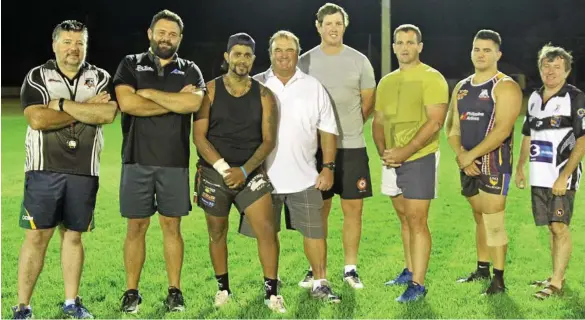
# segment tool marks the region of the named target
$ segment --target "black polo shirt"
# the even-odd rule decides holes
[[[122,131],[123,135],[122,154],[122,160],[124,164],[131,164],[135,163],[143,165],[169,167],[189,168],[190,137],[193,114],[179,114],[171,112],[163,115],[148,117],[138,117],[122,112]],[[159,59],[152,52],[148,51],[143,53],[126,56],[119,65],[113,81],[114,85],[129,85],[137,90],[144,89],[154,89],[166,92],[178,92],[188,84],[201,88],[206,87],[200,70],[194,62],[180,58],[176,55],[170,63],[162,67]]]

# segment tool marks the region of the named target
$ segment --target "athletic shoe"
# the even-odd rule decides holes
[[[214,306],[216,307],[220,307],[228,303],[231,298],[232,295],[226,290],[221,290],[223,291],[217,291],[216,296],[215,294]]]
[[[32,312],[32,308],[27,308],[25,305],[21,304],[12,307],[13,315],[13,319],[31,319],[33,316]]]
[[[359,276],[355,270],[352,270],[349,272],[344,273],[344,282],[346,282],[354,289],[362,289],[365,287],[364,286],[359,277]]]
[[[334,303],[340,303],[342,298],[338,296],[333,293],[331,288],[327,282],[326,281],[322,281],[320,286],[316,288],[311,291],[311,295],[314,299],[318,299],[323,300],[327,302]]]
[[[299,286],[306,289],[312,289],[313,280],[314,280],[313,274],[311,270],[308,270],[303,280],[298,283]]]
[[[409,281],[412,281],[412,278],[413,274],[406,268],[404,268],[402,272],[394,279],[386,282],[384,285],[388,286],[401,285],[405,285],[409,283]]]
[[[265,299],[265,305],[271,310],[278,313],[286,313],[286,309],[284,305],[284,300],[282,296],[278,295],[279,296],[272,295],[271,294],[270,299]]]
[[[82,303],[82,302],[80,297],[76,297],[75,302],[74,304],[68,305],[63,304],[63,312],[67,317],[75,319],[91,319],[95,318],[93,316]]]
[[[184,300],[181,290],[177,288],[173,287],[172,287],[168,289],[168,293],[167,297],[165,301],[165,305],[168,311],[171,312],[181,312],[185,311],[185,307]]]
[[[122,303],[121,310],[122,312],[134,314],[138,312],[139,308],[139,304],[141,304],[142,300],[141,296],[136,292],[130,292],[130,290],[127,290],[124,294],[122,298]]]
[[[488,288],[482,295],[493,295],[501,293],[505,293],[506,289],[503,280],[498,280],[494,277],[491,281],[490,285]]]
[[[401,303],[406,303],[416,301],[425,297],[427,293],[427,289],[425,287],[415,283],[413,281],[409,281],[408,284],[407,288],[403,294],[394,300]]]
[[[478,270],[477,270],[473,272],[468,276],[457,280],[457,283],[465,283],[477,281],[489,280],[492,278],[491,277],[488,270],[488,272],[482,272]]]

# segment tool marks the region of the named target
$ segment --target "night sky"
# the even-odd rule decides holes
[[[315,14],[318,8],[327,1],[317,0],[256,0],[174,1],[62,1],[14,1],[11,10],[4,6],[2,21],[2,86],[20,86],[27,71],[53,57],[51,46],[51,33],[55,25],[65,19],[78,19],[89,26],[88,62],[108,70],[113,75],[119,62],[125,55],[145,51],[148,47],[146,31],[154,14],[159,10],[168,9],[179,14],[185,23],[184,37],[179,52],[182,57],[192,60],[201,68],[206,81],[218,74],[228,36],[237,32],[248,32],[257,41],[256,60],[253,73],[262,71],[269,66],[267,47],[269,37],[278,29],[287,29],[299,36],[302,48],[306,50],[318,44],[320,40],[314,26]],[[536,55],[539,48],[548,41],[573,51],[576,60],[570,80],[585,90],[585,0],[392,0],[392,29],[403,23],[413,23],[422,29],[424,47],[421,60],[438,69],[448,78],[463,78],[473,71],[469,56],[473,36],[480,28],[490,28],[500,32],[503,39],[501,70],[508,73],[523,73],[529,76],[529,85],[540,85],[536,67]],[[344,7],[351,18],[344,42],[369,56],[379,80],[380,73],[381,15],[380,2],[376,0],[339,0],[334,2]],[[393,57],[392,69],[398,65]]]

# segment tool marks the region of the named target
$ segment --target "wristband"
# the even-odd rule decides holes
[[[243,173],[246,179],[248,176],[248,175],[244,167],[242,165],[240,168]]]
[[[225,158],[221,158],[213,164],[214,169],[223,177],[224,177],[228,174],[224,172],[230,169],[230,167],[228,163],[223,159]]]
[[[65,99],[64,98],[60,98],[58,103],[59,109],[62,113],[64,110],[63,108],[64,102]]]

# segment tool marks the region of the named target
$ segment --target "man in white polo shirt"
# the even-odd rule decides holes
[[[341,302],[340,297],[334,294],[326,278],[326,237],[322,212],[323,202],[321,191],[328,191],[332,187],[335,167],[336,143],[337,128],[333,108],[327,92],[317,79],[302,72],[297,66],[300,47],[298,38],[289,31],[279,31],[271,37],[269,45],[271,64],[270,70],[253,77],[271,89],[276,96],[279,109],[279,123],[276,146],[265,162],[267,173],[274,188],[273,195],[273,202],[276,224],[280,229],[281,212],[284,205],[288,229],[298,230],[304,237],[304,249],[314,274],[311,297],[335,303]],[[319,174],[316,168],[316,155],[319,137],[323,153],[323,168]],[[244,215],[240,225],[240,233],[249,236],[255,236]]]

